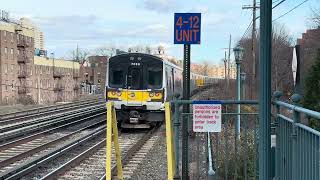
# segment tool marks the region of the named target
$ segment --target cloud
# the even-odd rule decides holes
[[[137,6],[152,11],[154,11],[162,13],[170,12],[176,8],[177,8],[177,4],[176,1],[172,0],[144,0],[142,4],[138,4]]]
[[[208,6],[196,5],[197,6],[193,6],[189,12],[199,13],[206,14],[210,11],[209,10]]]
[[[92,15],[84,16],[73,15],[71,16],[59,16],[41,17],[37,16],[29,17],[36,25],[38,25],[45,35],[45,44],[49,51],[55,51],[57,56],[63,56],[78,45],[87,49],[95,49],[96,47],[103,46],[107,44],[111,44],[120,47],[126,47],[130,44],[151,44],[171,41],[171,36],[170,25],[162,23],[144,22],[131,22],[130,20],[119,23],[115,20],[111,21],[102,17]]]

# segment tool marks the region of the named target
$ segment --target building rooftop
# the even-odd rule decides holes
[[[52,66],[54,65],[56,67],[67,68],[76,69],[80,69],[80,64],[76,62],[69,60],[55,59],[49,58],[38,56],[34,56],[34,63],[35,65]]]

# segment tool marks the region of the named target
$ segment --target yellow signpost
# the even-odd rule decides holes
[[[174,151],[173,132],[173,127],[171,117],[170,103],[168,102],[166,103],[165,104],[165,110],[166,136],[167,152],[167,156],[168,180],[173,180],[173,179],[175,172],[175,155]]]
[[[117,176],[118,180],[123,180],[123,175],[121,157],[121,153],[119,145],[118,137],[118,133],[116,115],[114,106],[114,102],[108,102],[106,103],[107,113],[107,123],[106,142],[107,140],[106,147],[106,180],[111,180],[112,178],[112,169],[111,165],[112,157],[112,140],[114,143],[115,150],[117,169]]]

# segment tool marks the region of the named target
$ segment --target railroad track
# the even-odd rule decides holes
[[[156,127],[144,135],[141,139],[126,152],[125,155],[122,155],[122,163],[124,179],[131,179],[139,165],[141,164],[148,153],[151,149],[158,138],[159,137],[155,135],[155,133],[158,129],[158,127]],[[113,164],[112,169],[113,179],[117,179],[116,172],[116,166],[114,161],[111,163]],[[105,180],[106,176],[105,172],[103,175],[98,178],[94,178],[100,180]]]
[[[7,120],[19,119],[20,118],[32,117],[41,116],[41,115],[49,112],[52,111],[69,107],[79,104],[81,104],[91,102],[97,102],[103,100],[103,98],[99,98],[90,98],[82,100],[75,101],[71,103],[60,104],[56,105],[52,105],[43,107],[39,107],[16,112],[7,113],[3,114],[0,114],[0,123],[2,123]]]
[[[40,167],[44,167],[50,162],[63,162],[66,158],[60,159],[58,158],[64,155],[70,156],[70,153],[74,153],[79,149],[86,147],[91,147],[95,143],[104,139],[105,135],[105,125],[103,125],[90,132],[84,134],[78,137],[71,137],[72,140],[63,145],[55,146],[46,150],[23,162],[18,164],[19,165],[14,167],[6,170],[0,174],[0,179],[14,179],[25,178],[28,173],[34,172]],[[30,177],[26,179],[31,179]]]
[[[60,113],[77,109],[87,106],[89,106],[103,102],[103,100],[98,100],[100,101],[95,100],[91,100],[89,101],[82,101],[75,103],[70,103],[63,105],[52,106],[44,108],[40,108],[37,110],[32,109],[32,110],[21,112],[23,113],[13,113],[12,115],[8,114],[7,115],[6,117],[1,117],[0,122],[0,128],[1,126],[0,132],[4,132],[5,131],[12,126],[21,122],[25,122],[34,119],[45,116],[49,116],[55,113]]]
[[[103,126],[69,143],[57,148],[46,151],[38,155],[16,167],[5,171],[0,174],[0,179],[58,179],[100,179],[105,173],[105,126]],[[124,169],[125,177],[128,177],[133,168],[138,166],[131,164],[141,162],[157,137],[153,137],[153,132],[157,129],[153,129],[152,131],[133,133],[121,133],[119,137],[120,148],[122,151],[122,161],[124,165]],[[113,168],[113,172],[115,172],[115,165]]]
[[[80,118],[96,114],[102,112],[105,108],[102,103],[97,103],[99,104],[93,104],[93,106],[85,107],[84,107],[80,109],[70,111],[58,114],[39,118],[25,122],[24,122],[10,126],[3,127],[3,128],[7,128],[7,131],[1,132],[0,135],[0,142],[5,143],[7,143],[10,139],[11,141],[22,136],[24,136],[29,135],[33,133],[37,133],[48,130],[49,128],[59,126],[67,123],[73,121],[75,121]]]
[[[100,113],[95,115],[84,118],[68,124],[57,127],[49,131],[39,134],[28,137],[22,138],[13,142],[8,143],[4,145],[0,146],[0,173],[15,167],[25,161],[33,157],[52,149],[52,147],[59,146],[77,137],[82,136],[90,132],[94,128],[101,125],[105,124],[105,118],[104,113]],[[79,128],[71,127],[71,125],[75,125]]]

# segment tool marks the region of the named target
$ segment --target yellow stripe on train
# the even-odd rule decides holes
[[[159,92],[149,91],[139,91],[121,90],[122,91],[116,90],[112,90],[108,91],[108,99],[121,101],[138,102],[145,102],[155,100],[160,100],[163,98],[163,94]]]

